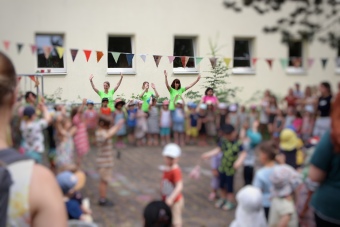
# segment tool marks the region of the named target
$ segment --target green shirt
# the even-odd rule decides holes
[[[222,152],[222,156],[221,163],[219,168],[219,172],[224,174],[228,176],[232,176],[234,175],[236,171],[233,166],[235,161],[237,160],[238,156],[239,153],[242,152],[243,148],[240,141],[235,141],[231,142],[225,139],[222,139],[219,145]]]
[[[169,110],[175,110],[174,100],[175,100],[176,95],[180,95],[179,96],[183,94],[185,91],[186,90],[185,87],[179,88],[181,89],[176,90],[171,87],[170,88],[170,99]],[[178,99],[180,99],[179,97]]]
[[[311,204],[317,213],[321,218],[331,222],[337,222],[337,224],[340,224],[340,195],[340,154],[334,153],[334,148],[330,136],[330,131],[327,131],[321,139],[315,150],[311,160],[311,164],[322,170],[327,174],[324,180],[320,185],[313,195]]]
[[[114,89],[112,89],[107,92],[109,93],[105,93],[104,91],[98,91],[98,95],[100,96],[101,100],[104,98],[108,98],[109,101],[108,106],[113,112],[115,110],[114,105],[113,94],[114,96]]]
[[[151,96],[154,96],[155,95],[153,91],[147,90],[149,91],[145,92],[142,98],[143,103],[142,105],[142,109],[144,112],[148,112],[149,110],[150,100]]]

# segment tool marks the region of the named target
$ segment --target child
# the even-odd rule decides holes
[[[267,109],[267,113],[269,117],[268,120],[268,131],[270,135],[270,137],[273,133],[274,124],[276,113],[277,115],[277,101],[275,96],[273,95],[271,95],[269,100],[269,105]]]
[[[147,120],[148,128],[148,146],[153,146],[151,145],[158,146],[159,141],[158,135],[160,131],[159,130],[159,115],[157,106],[157,100],[156,98],[152,98],[152,101],[150,106],[149,107],[149,116]]]
[[[298,227],[298,221],[297,214],[293,198],[293,193],[295,189],[301,182],[300,176],[294,169],[287,165],[278,165],[274,167],[273,172],[270,177],[270,182],[271,180],[273,186],[271,191],[272,195],[271,207],[269,217],[269,226],[281,226]]]
[[[171,207],[172,214],[173,226],[178,227],[182,227],[182,210],[184,206],[184,199],[182,194],[183,186],[182,175],[181,170],[178,164],[179,158],[181,154],[181,148],[176,144],[170,143],[165,146],[163,150],[163,155],[166,166],[166,168],[163,173],[163,176],[161,186],[161,191],[163,200]]]
[[[207,104],[207,115],[206,120],[207,118],[206,125],[207,134],[209,137],[213,137],[217,135],[216,124],[216,117],[215,110],[213,103],[210,101],[208,101]]]
[[[97,125],[98,115],[97,111],[94,109],[94,105],[93,101],[89,100],[87,100],[87,108],[84,113],[84,117],[87,128],[88,134],[90,139],[90,143],[93,144],[94,144],[95,138],[95,129]]]
[[[144,219],[144,227],[158,226],[167,227],[172,227],[172,215],[170,207],[164,202],[162,201],[153,201],[146,206],[143,213]]]
[[[148,114],[143,111],[142,108],[143,101],[139,101],[138,104],[137,117],[137,122],[135,132],[135,137],[137,141],[137,146],[140,146],[144,144],[144,142],[143,140],[147,131],[147,122],[146,118]]]
[[[174,142],[179,145],[184,146],[185,142],[184,141],[184,134],[185,118],[184,107],[185,105],[182,97],[180,97],[182,99],[176,100],[179,98],[178,94],[174,100],[176,104],[175,107],[176,107],[173,114],[173,126],[174,138]]]
[[[97,153],[96,162],[98,170],[100,177],[99,190],[100,198],[98,204],[101,206],[113,206],[113,203],[107,199],[107,193],[108,183],[112,180],[113,156],[113,147],[112,138],[122,127],[124,123],[124,119],[123,118],[116,122],[114,126],[110,128],[111,120],[108,116],[103,115],[99,117],[98,128],[96,134],[96,142],[98,151]]]
[[[238,134],[240,129],[240,124],[239,117],[237,113],[237,109],[238,109],[236,104],[231,104],[229,107],[229,115],[228,113],[229,124],[231,124],[235,129]]]
[[[288,127],[292,126],[293,122],[295,118],[295,112],[293,107],[288,107],[287,114],[285,120],[285,124],[284,128],[288,128]]]
[[[240,128],[242,128],[246,122],[248,125],[248,115],[246,109],[246,107],[245,106],[241,106],[240,111],[238,114],[238,118],[240,123]],[[252,126],[252,124],[249,125]]]
[[[104,115],[111,116],[111,108],[108,107],[109,101],[109,99],[107,98],[103,98],[102,100],[102,104],[100,109],[100,113]]]
[[[207,105],[205,104],[200,104],[199,108],[198,117],[198,125],[199,137],[199,141],[198,145],[201,146],[205,146],[207,145],[206,138],[206,131],[207,113]]]
[[[249,119],[249,125],[253,125],[254,121],[257,120],[258,120],[258,114],[256,105],[252,105],[250,109],[250,112],[248,117]]]
[[[115,100],[115,110],[112,115],[115,123],[120,121],[121,119],[125,119],[125,110],[124,112],[123,107],[126,103],[122,100],[118,98],[118,99]],[[126,134],[126,128],[124,124],[116,134],[117,135],[116,146],[117,149],[121,148],[125,148],[125,145],[123,139]]]
[[[295,169],[298,167],[297,164],[297,152],[299,144],[299,140],[295,132],[291,129],[287,128],[282,131],[280,135],[280,145],[279,143],[280,148],[280,152],[283,156],[284,154],[286,164],[290,165],[291,166]]]
[[[221,164],[219,167],[219,175],[220,187],[222,194],[222,198],[216,202],[215,207],[220,208],[224,210],[231,210],[235,208],[234,187],[234,176],[236,171],[242,164],[246,156],[246,152],[244,151],[241,143],[237,139],[237,133],[232,125],[228,124],[222,129],[223,133],[223,137],[221,139],[220,146],[210,151],[203,154],[201,158],[206,159],[218,154],[218,153],[222,152]]]
[[[276,158],[276,156],[278,153],[275,143],[271,141],[267,141],[260,144],[259,144],[257,148],[259,152],[259,160],[262,166],[256,173],[253,181],[253,185],[261,190],[263,194],[262,205],[264,209],[266,219],[268,220],[271,203],[270,196],[270,190],[272,186],[270,179],[271,174],[273,173],[273,169],[276,164],[275,162]]]
[[[218,108],[219,112],[216,123],[217,127],[217,131],[218,130],[222,129],[226,125],[228,121],[227,104],[225,103],[219,103]],[[220,136],[220,132],[218,135]]]
[[[295,119],[293,120],[292,125],[295,129],[296,133],[299,135],[301,135],[301,133],[303,121],[301,113],[298,111],[296,111]]]
[[[77,154],[77,163],[78,167],[81,167],[83,156],[87,154],[89,150],[89,144],[87,131],[85,122],[83,118],[83,110],[88,100],[84,99],[80,107],[76,107],[72,109],[71,116],[72,121],[73,125],[75,125],[77,129],[75,134],[74,137],[74,142]]]
[[[258,188],[251,186],[245,186],[238,192],[236,197],[238,204],[235,215],[235,220],[231,223],[230,227],[246,227],[250,226],[255,227],[267,227],[267,225],[262,205],[262,199],[263,197],[261,192]]]
[[[315,119],[315,118],[313,114],[313,107],[311,106],[306,106],[305,108],[305,112],[303,117],[302,124],[301,132],[303,141],[305,142],[309,140],[309,139],[312,135],[314,127]]]
[[[45,150],[44,143],[44,139],[43,130],[47,128],[50,121],[51,121],[51,117],[46,106],[42,103],[40,103],[38,108],[43,112],[44,119],[38,119],[36,115],[36,111],[34,107],[30,106],[25,106],[23,113],[23,118],[20,125],[20,130],[22,135],[23,141],[23,148],[26,155],[33,159],[38,163],[42,163],[42,154]]]
[[[187,126],[187,143],[190,144],[196,144],[197,142],[198,131],[197,127],[198,123],[198,114],[196,111],[197,105],[194,103],[190,103],[192,104],[188,104],[189,112],[187,115],[187,120],[186,118]]]
[[[218,98],[214,95],[214,91],[213,88],[209,87],[208,87],[205,92],[205,96],[202,97],[201,103],[208,104],[209,101],[212,105],[217,106],[219,103]]]
[[[160,129],[161,143],[163,147],[166,144],[170,143],[170,136],[171,120],[171,113],[169,109],[169,102],[168,100],[164,100],[163,102],[162,109],[160,115]]]
[[[137,122],[137,116],[136,118],[137,112],[136,104],[133,100],[129,100],[131,101],[128,103],[127,118],[127,131],[129,144],[134,144],[135,140],[135,139],[134,135]]]
[[[274,120],[273,127],[273,132],[272,137],[277,144],[279,142],[279,138],[280,134],[284,127],[285,123],[285,119],[283,113],[284,112],[280,109],[277,109],[277,113]]]
[[[219,187],[220,182],[219,179],[219,174],[218,169],[221,163],[222,155],[222,153],[218,153],[218,154],[211,157],[210,165],[212,172],[212,177],[210,185],[211,187],[211,192],[209,195],[208,200],[210,201],[214,201],[217,197],[218,196],[217,194]]]

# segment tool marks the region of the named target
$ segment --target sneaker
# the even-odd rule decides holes
[[[226,200],[222,199],[220,199],[215,203],[215,207],[218,208],[220,208],[226,204],[227,203]]]
[[[114,206],[114,203],[111,201],[107,199],[100,199],[98,202],[98,204],[99,206],[110,207]]]
[[[222,207],[223,210],[229,211],[235,209],[236,206],[234,206],[236,205],[230,202],[226,202]]]

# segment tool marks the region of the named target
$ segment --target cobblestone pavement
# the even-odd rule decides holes
[[[162,151],[162,147],[135,147],[122,150],[120,159],[116,158],[112,182],[110,184],[108,192],[108,197],[114,201],[115,206],[111,208],[101,207],[97,206],[98,194],[98,174],[96,173],[95,160],[96,151],[93,148],[84,161],[84,168],[88,174],[86,185],[83,190],[84,196],[89,197],[90,199],[93,212],[94,221],[101,226],[106,227],[141,227],[143,222],[142,213],[144,208],[147,203],[151,201],[160,199],[160,184],[162,173],[159,169],[159,165],[163,165]],[[209,202],[207,198],[210,191],[210,178],[211,174],[208,161],[202,164],[202,170],[200,179],[194,180],[189,178],[189,172],[194,167],[202,153],[213,147],[204,147],[188,146],[183,148],[180,163],[183,174],[184,188],[185,208],[183,214],[184,226],[195,227],[217,227],[228,226],[233,219],[234,215],[234,211],[223,211],[215,208],[213,202]],[[238,172],[235,183],[236,189],[240,188],[243,181]]]

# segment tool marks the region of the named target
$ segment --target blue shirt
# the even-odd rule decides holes
[[[130,127],[135,127],[137,122],[137,117],[136,119],[137,111],[138,111],[136,107],[135,109],[132,110],[128,109],[127,112],[128,115],[127,120],[127,125]]]
[[[198,115],[197,113],[193,114],[190,114],[190,126],[193,127],[197,127]]]
[[[255,177],[253,181],[253,186],[257,187],[258,188],[262,191],[263,195],[262,203],[263,207],[270,207],[271,203],[270,199],[271,195],[270,190],[272,186],[270,179],[270,177],[273,172],[274,166],[270,167],[263,167],[259,169],[256,173]]]
[[[74,199],[71,199],[66,202],[65,202],[68,215],[69,220],[70,219],[74,219],[79,220],[82,213],[81,207],[78,201]]]

